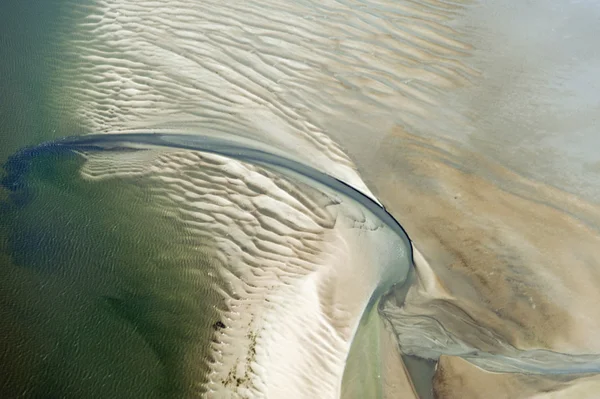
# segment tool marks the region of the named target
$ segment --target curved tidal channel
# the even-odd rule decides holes
[[[405,293],[413,257],[411,243],[403,228],[379,203],[338,179],[259,145],[253,147],[223,138],[170,134],[86,135],[54,141],[20,151],[8,160],[2,184],[9,194],[2,202],[2,254],[7,264],[0,277],[7,315],[0,324],[6,346],[16,353],[3,355],[12,362],[1,392],[3,397],[232,397],[365,398],[388,397],[414,389],[405,374],[396,337],[377,310],[381,297],[395,288],[397,299]]]

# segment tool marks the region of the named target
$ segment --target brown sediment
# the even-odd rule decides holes
[[[586,374],[554,375],[548,376],[513,373],[493,373],[484,370],[459,357],[443,356],[439,360],[433,383],[434,398],[439,399],[523,399],[527,398],[546,399],[566,399],[570,398],[587,399],[595,399],[600,388],[600,376],[596,374]]]
[[[450,329],[462,329],[458,309],[478,324],[517,348],[544,348],[573,353],[600,351],[600,346],[592,332],[597,331],[600,308],[591,304],[600,303],[596,288],[600,282],[600,273],[596,270],[600,260],[600,237],[596,226],[600,225],[600,213],[595,205],[555,188],[528,179],[449,140],[422,138],[398,128],[390,133],[380,148],[380,170],[376,176],[369,176],[382,202],[403,225],[435,274],[439,284],[447,291],[447,297],[425,298],[414,290],[407,299],[406,314],[432,314]],[[427,305],[436,302],[437,311],[427,310]]]

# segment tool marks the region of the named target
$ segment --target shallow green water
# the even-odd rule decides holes
[[[8,369],[0,376],[0,396],[5,397],[27,396],[85,397],[180,397],[182,391],[199,382],[196,375],[185,374],[186,359],[192,355],[206,356],[218,317],[216,295],[211,292],[211,278],[206,274],[211,258],[205,251],[190,251],[186,246],[186,233],[176,230],[181,227],[162,212],[150,186],[117,179],[98,183],[83,180],[78,176],[81,158],[46,154],[33,159],[23,189],[3,204],[1,232],[4,238],[4,258],[11,262],[1,268],[0,292],[3,297],[2,311],[11,316],[0,318],[0,331],[5,331],[8,337],[2,340],[2,362]],[[197,271],[192,277],[185,270],[192,263]]]

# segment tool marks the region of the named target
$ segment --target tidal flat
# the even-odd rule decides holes
[[[45,2],[8,0],[0,5],[0,246],[0,397],[219,397],[596,398],[600,365],[598,267],[600,260],[600,160],[599,156],[600,52],[594,40],[600,33],[600,6],[594,0],[509,2],[451,1],[216,1],[50,0]]]

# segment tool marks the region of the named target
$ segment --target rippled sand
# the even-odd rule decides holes
[[[61,370],[31,370],[32,383],[5,380],[2,388],[5,395],[90,395],[98,383],[106,385],[100,392],[101,396],[190,397],[281,397],[291,390],[295,397],[339,397],[350,348],[362,318],[376,324],[376,330],[367,340],[375,351],[366,358],[374,374],[363,375],[365,383],[355,388],[369,396],[385,389],[376,375],[388,367],[403,369],[390,329],[376,315],[377,296],[406,279],[410,263],[410,248],[405,240],[357,201],[300,176],[288,176],[219,155],[194,151],[117,146],[118,150],[89,150],[90,145],[65,149],[47,147],[15,155],[6,167],[10,172],[4,182],[12,192],[3,216],[7,223],[8,242],[17,273],[29,272],[4,287],[14,289],[41,278],[50,282],[6,300],[17,315],[30,313],[40,323],[30,334],[42,347],[25,346]],[[126,367],[146,369],[137,378],[117,371]],[[20,340],[13,325],[7,324],[9,341]],[[42,310],[49,305],[57,310],[49,314]],[[389,350],[397,352],[396,357],[385,359]],[[383,379],[393,385],[398,375]],[[59,290],[59,299],[53,298],[52,290]],[[61,331],[61,321],[69,324]],[[131,387],[123,387],[132,378]]]
[[[391,325],[402,354],[439,362],[429,395],[440,397],[492,397],[491,390],[499,397],[542,397],[548,392],[579,397],[592,390],[600,360],[598,297],[600,160],[597,153],[600,54],[593,39],[599,35],[600,7],[593,1],[536,1],[521,3],[462,1],[269,1],[259,2],[211,1],[170,1],[166,3],[122,0],[60,3],[60,15],[51,20],[54,50],[43,55],[45,89],[35,110],[45,115],[45,121],[21,123],[29,129],[5,134],[28,137],[22,144],[74,134],[160,131],[242,138],[261,142],[294,159],[334,176],[377,199],[406,229],[415,247],[415,280],[407,295],[390,296],[381,304],[382,324]],[[182,211],[161,216],[181,222],[185,216],[201,217],[194,204],[213,203],[224,220],[246,220],[252,212],[221,192],[206,197],[182,177],[210,179],[227,169],[212,158],[203,159],[152,158],[151,152],[129,157],[89,159],[82,170],[89,181],[164,176],[143,184],[171,189],[146,193],[147,207],[158,214],[168,203]],[[318,206],[303,208],[293,232],[323,228],[329,207],[317,201]],[[331,363],[335,378],[306,367],[322,379],[319,397],[355,392],[356,386],[334,387],[342,367],[341,354]],[[258,252],[297,259],[301,252],[293,241],[271,242],[272,235],[263,234]],[[394,350],[382,350],[397,380],[390,390],[415,395]],[[179,168],[199,162],[212,165],[213,175],[197,175]],[[186,224],[185,230],[200,231],[213,221]],[[322,198],[303,185],[291,191],[311,197]],[[355,293],[346,293],[332,302],[352,304]],[[391,349],[387,335],[380,333],[378,346]],[[381,331],[373,325],[363,331],[376,337]],[[350,350],[349,334],[338,353]],[[206,369],[199,370],[193,381],[203,381]],[[308,350],[294,362],[316,356]],[[212,232],[203,244],[214,249]],[[227,214],[229,208],[242,207],[243,212]],[[159,239],[178,237],[179,229]],[[31,226],[37,226],[43,218],[31,218]],[[62,216],[58,225],[72,223]],[[259,209],[273,211],[267,202]],[[29,262],[46,262],[32,256]]]

